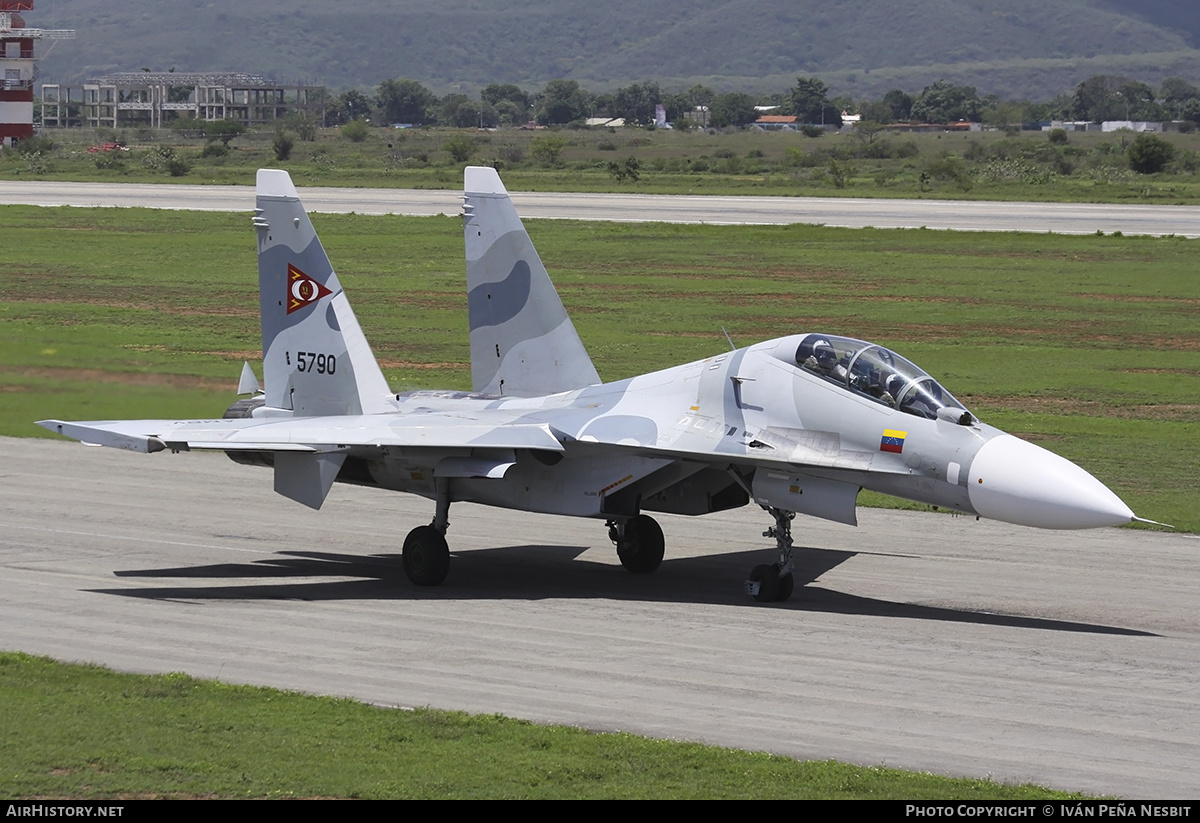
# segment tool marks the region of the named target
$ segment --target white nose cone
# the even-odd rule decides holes
[[[1028,526],[1052,529],[1079,529],[1111,526],[1131,522],[1135,515],[1115,494],[1090,474],[1066,459],[1011,435],[1001,435],[985,443],[972,462],[969,475],[969,498],[977,513],[988,518]]]

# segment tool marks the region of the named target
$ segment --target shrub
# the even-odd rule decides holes
[[[562,152],[568,144],[567,139],[558,134],[547,134],[533,139],[530,143],[530,153],[540,164],[551,165],[557,162]]]
[[[1068,135],[1065,129],[1056,128],[1049,131],[1048,136],[1049,143],[1060,145],[1067,144],[1068,142]]]
[[[147,150],[141,159],[142,165],[151,170],[158,171],[165,169],[170,161],[175,159],[175,150],[168,146],[156,146]]]
[[[1133,142],[1127,150],[1127,156],[1131,170],[1141,174],[1151,174],[1161,172],[1174,156],[1175,149],[1171,143],[1151,133],[1142,133]]]
[[[96,168],[100,170],[115,170],[124,169],[123,157],[114,152],[102,152],[95,156],[94,161]]]
[[[53,141],[47,137],[42,136],[21,139],[14,148],[17,153],[26,156],[34,154],[49,155],[54,147]]]
[[[355,119],[344,125],[341,129],[342,136],[355,143],[362,143],[369,135],[370,130],[366,123],[359,119]]]
[[[276,160],[282,162],[288,160],[295,143],[294,139],[289,133],[282,131],[277,132],[272,145],[274,154]]]
[[[468,161],[475,146],[475,141],[471,138],[464,135],[457,135],[446,140],[443,145],[443,149],[447,152],[455,163],[464,163]]]
[[[167,161],[166,168],[171,177],[179,177],[184,176],[189,173],[191,169],[191,165],[187,160],[180,156],[176,156]]]
[[[835,187],[841,189],[845,188],[850,179],[857,173],[857,169],[852,165],[848,163],[841,163],[835,157],[830,157],[827,164],[826,173],[828,177]]]
[[[964,192],[969,191],[973,184],[973,180],[962,159],[954,155],[946,154],[933,160],[927,164],[922,177],[923,183],[927,184],[932,179],[947,181],[952,181]]]
[[[220,141],[222,145],[228,147],[229,142],[246,131],[246,126],[234,119],[226,119],[219,121],[211,121],[203,124],[203,131],[207,139],[211,141]]]
[[[628,178],[635,183],[639,178],[640,161],[634,156],[629,156],[622,162],[610,161],[607,165],[607,170],[618,182],[622,182]]]

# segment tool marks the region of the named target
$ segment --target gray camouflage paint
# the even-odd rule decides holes
[[[463,213],[467,268],[468,303],[473,387],[477,392],[507,396],[530,397],[548,395],[597,384],[601,381],[561,302],[538,255],[494,169],[468,169]]]
[[[984,424],[963,425],[917,417],[853,394],[797,366],[793,358],[802,335],[793,335],[611,384],[602,384],[494,170],[469,170],[464,211],[474,392],[390,393],[331,266],[285,172],[260,172],[257,212],[266,406],[249,419],[206,421],[112,421],[65,425],[64,434],[120,447],[255,449],[287,455],[276,462],[276,490],[313,508],[320,506],[343,459],[360,459],[379,486],[434,497],[437,478],[452,479],[451,498],[543,512],[596,517],[627,517],[660,493],[674,492],[684,513],[709,511],[708,491],[746,487],[756,503],[852,523],[859,486],[973,513],[965,486],[973,458],[983,444],[1002,433]],[[287,315],[288,263],[332,291]],[[299,351],[334,355],[338,366],[332,375],[299,370],[295,357]],[[886,428],[907,432],[902,454],[880,451],[880,439]]]
[[[296,416],[344,415],[388,411],[383,399],[390,391],[369,349],[323,247],[286,173],[263,169],[259,182],[254,223],[258,237],[260,302],[266,406],[293,411]],[[329,290],[330,294],[288,313],[289,264]],[[325,364],[333,357],[333,373],[301,370],[300,353],[323,356]]]

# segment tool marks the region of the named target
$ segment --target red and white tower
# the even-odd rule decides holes
[[[35,40],[47,39],[51,40],[74,39],[75,30],[51,30],[28,28],[20,13],[33,10],[33,0],[0,0],[0,144],[10,146],[21,139],[33,137],[34,85],[36,74]]]

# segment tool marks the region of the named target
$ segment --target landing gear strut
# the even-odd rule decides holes
[[[419,586],[438,586],[444,581],[449,571],[450,557],[445,534],[448,529],[448,514],[450,499],[449,479],[437,479],[436,512],[432,525],[416,527],[406,537],[403,547],[403,563],[406,574],[412,583]]]
[[[653,518],[645,515],[638,515],[625,521],[608,521],[609,536],[617,548],[619,560],[628,571],[635,573],[649,573],[655,571],[660,565],[663,559],[665,548],[665,541],[661,528]]]
[[[790,598],[794,588],[792,552],[791,522],[796,513],[771,507],[763,507],[774,517],[775,525],[763,532],[763,536],[775,538],[779,555],[778,562],[768,565],[764,564],[755,566],[746,582],[746,592],[760,602],[782,602]]]

